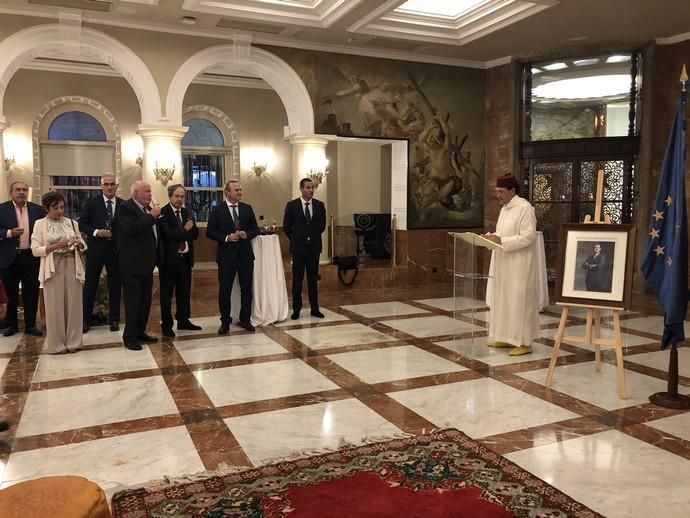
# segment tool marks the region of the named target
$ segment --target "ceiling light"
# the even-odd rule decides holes
[[[562,80],[554,81],[538,86],[533,89],[533,95],[540,98],[563,99],[576,99],[606,97],[624,94],[630,92],[630,75],[618,74],[616,75],[609,75],[593,76]]]
[[[489,0],[408,0],[394,10],[423,15],[450,18],[454,19],[465,13],[478,7],[483,4],[488,3]]]
[[[573,60],[573,64],[576,66],[584,66],[593,65],[599,63],[599,58],[587,58],[589,59],[585,59]]]
[[[631,57],[628,55],[611,55],[613,56],[609,56],[606,60],[607,63],[619,63],[629,61]]]
[[[542,72],[542,70],[538,68],[532,68],[531,70],[531,74],[533,75],[538,74]]]
[[[552,63],[548,65],[542,66],[543,69],[551,71],[554,71],[563,69],[568,68],[568,64],[561,62],[555,62],[557,63]]]
[[[191,25],[195,25],[196,23],[196,17],[186,16],[182,18],[182,23],[184,24]]]

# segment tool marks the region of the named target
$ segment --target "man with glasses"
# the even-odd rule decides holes
[[[101,186],[102,194],[90,198],[83,207],[79,221],[79,227],[82,232],[87,235],[87,248],[85,265],[84,310],[83,333],[88,332],[92,320],[100,276],[104,265],[106,269],[109,299],[109,313],[110,331],[119,331],[121,285],[121,281],[117,258],[116,237],[116,219],[121,205],[125,201],[115,195],[118,185],[116,177],[112,174],[106,173],[101,178]]]

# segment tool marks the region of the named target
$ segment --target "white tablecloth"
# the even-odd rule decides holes
[[[283,264],[278,235],[267,235],[254,238],[251,242],[255,257],[253,276],[253,298],[251,320],[253,326],[262,326],[285,320],[288,314],[288,298]],[[231,314],[234,323],[239,321],[240,301],[240,291],[237,274],[236,274],[231,297]]]
[[[537,238],[535,245],[537,248],[537,269],[537,306],[540,313],[544,308],[549,305],[548,282],[547,272],[546,268],[545,249],[543,234],[541,231],[537,231]],[[492,262],[489,273],[490,277],[487,284],[486,300],[486,304],[490,306],[491,295],[493,276],[493,264]]]

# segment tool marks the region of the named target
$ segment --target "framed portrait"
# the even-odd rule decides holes
[[[620,224],[565,224],[561,226],[558,257],[558,272],[556,286],[556,302],[615,308],[628,308],[631,302],[635,232],[634,225]]]

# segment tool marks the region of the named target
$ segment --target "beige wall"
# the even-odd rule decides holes
[[[337,141],[337,174],[338,194],[336,224],[340,226],[344,225],[348,226],[353,224],[352,213],[373,213],[390,212],[390,170],[382,172],[381,144],[377,143]],[[387,196],[382,194],[382,183],[388,186]],[[388,201],[385,205],[381,202],[384,198]],[[388,177],[382,180],[383,175]]]

